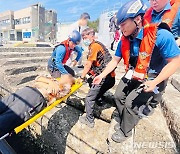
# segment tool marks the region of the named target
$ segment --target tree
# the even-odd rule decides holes
[[[92,28],[96,31],[94,32],[98,32],[99,23],[99,19],[98,19],[94,21],[89,21],[88,23],[88,27]]]

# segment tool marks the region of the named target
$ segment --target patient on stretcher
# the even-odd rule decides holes
[[[65,96],[70,92],[72,84],[74,84],[74,78],[70,75],[64,75],[60,78],[62,79],[57,80],[52,78],[42,77],[40,76],[35,79],[36,83],[35,81],[34,87],[38,89],[44,97],[45,98],[48,100],[48,104],[50,104],[56,100],[57,99],[61,98]]]
[[[22,124],[33,116],[39,112],[45,107],[49,105],[57,99],[61,98],[65,96],[70,92],[71,88],[71,87],[74,83],[74,78],[70,75],[64,75],[58,80],[46,77],[38,76],[35,80],[33,85],[29,86],[27,86],[7,96],[1,100],[0,101],[0,137],[5,134],[11,131],[18,126]]]

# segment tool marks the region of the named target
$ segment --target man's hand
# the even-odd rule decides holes
[[[146,92],[151,92],[155,89],[157,84],[153,81],[155,80],[150,80],[152,81],[147,81],[143,84],[145,85],[144,90]]]
[[[77,61],[75,59],[74,61],[73,59],[72,64],[73,67],[77,65]]]
[[[49,85],[51,89],[51,93],[52,95],[56,95],[60,90],[60,88],[58,84],[55,82],[53,81],[49,83]]]
[[[83,79],[79,77],[77,80],[77,83],[80,84],[84,81]]]
[[[95,77],[93,81],[93,84],[97,84],[96,85],[101,83],[101,82],[103,78],[99,75]]]

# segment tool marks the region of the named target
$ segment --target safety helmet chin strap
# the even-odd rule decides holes
[[[134,37],[138,32],[139,31],[139,27],[136,21],[134,21],[135,25],[136,25],[136,29],[134,31],[130,36],[130,37]]]
[[[133,20],[134,24],[136,25],[136,29],[134,31],[131,35],[128,36],[133,39],[134,37],[138,32],[140,28],[139,27],[139,26],[136,21]],[[124,36],[123,32],[122,33]]]
[[[74,50],[70,47],[70,41],[73,42],[70,40],[69,39],[68,46],[70,50]]]

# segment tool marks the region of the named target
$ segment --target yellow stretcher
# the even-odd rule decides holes
[[[71,95],[79,89],[82,85],[82,83],[78,84],[80,83],[77,83],[77,80],[73,86],[72,85],[71,92],[62,98],[58,100],[57,100],[53,103],[44,109],[39,113],[37,114],[33,117],[21,125],[15,128],[14,130],[16,134],[20,132],[25,128],[27,127],[34,122],[39,118],[43,116],[43,115],[49,111],[57,105],[63,102],[64,101]]]

